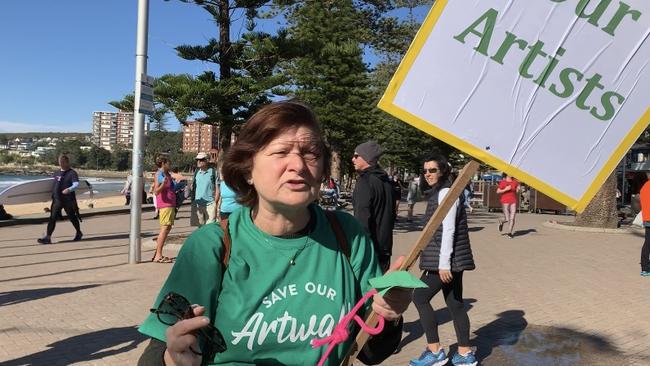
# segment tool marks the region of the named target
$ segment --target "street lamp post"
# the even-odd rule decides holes
[[[141,210],[143,179],[142,173],[143,143],[143,137],[145,117],[140,111],[142,87],[143,78],[146,78],[147,72],[148,20],[149,0],[138,0],[137,44],[136,49],[135,89],[134,112],[134,126],[133,143],[132,166],[132,174],[130,224],[129,264],[135,264],[140,262],[141,258]]]

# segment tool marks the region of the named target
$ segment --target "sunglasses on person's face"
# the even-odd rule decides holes
[[[423,169],[423,174],[428,174],[426,173],[433,174],[438,173],[439,171],[439,169],[437,168],[427,168]]]
[[[150,312],[156,314],[160,322],[166,325],[172,326],[178,321],[193,318],[194,316],[193,308],[187,299],[181,295],[174,292],[169,292],[160,303],[156,309],[150,309]],[[210,360],[212,360],[217,353],[222,353],[227,349],[225,341],[220,331],[210,323],[206,326],[195,331],[200,343],[204,344],[201,348],[202,352],[198,352],[190,347],[190,350],[194,353]]]
[[[353,159],[357,159],[359,156],[359,154],[355,154],[357,153],[353,154],[352,158],[353,156]]]

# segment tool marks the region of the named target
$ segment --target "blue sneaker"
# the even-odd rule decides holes
[[[641,276],[648,277],[650,277],[650,271],[642,271],[641,274]]]
[[[476,366],[478,363],[473,352],[472,353],[471,351],[464,356],[463,356],[458,353],[455,354],[452,359],[452,364],[455,366]]]
[[[440,351],[435,354],[428,349],[426,349],[420,356],[418,359],[414,359],[410,361],[409,366],[442,366],[444,365],[449,361],[445,353],[444,349],[440,349]]]

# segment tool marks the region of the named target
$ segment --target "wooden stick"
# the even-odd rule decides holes
[[[415,245],[409,254],[405,259],[399,270],[409,270],[419,257],[422,251],[427,245],[449,211],[454,203],[462,193],[465,188],[479,167],[479,163],[471,159],[461,171],[449,191],[432,216],[422,231]],[[369,338],[369,334],[362,331],[357,335],[355,342],[349,350],[341,366],[351,366],[361,350]],[[375,327],[378,322],[378,315],[372,310],[366,319],[366,323],[371,327]]]

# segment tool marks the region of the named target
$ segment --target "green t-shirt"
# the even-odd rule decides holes
[[[307,236],[293,239],[281,239],[264,233],[253,224],[249,208],[245,207],[229,216],[229,230],[232,241],[232,251],[226,271],[222,278],[221,250],[223,232],[217,224],[206,225],[193,233],[185,242],[170,274],[154,303],[155,308],[167,292],[173,291],[185,296],[189,301],[206,307],[206,314],[223,335],[228,348],[226,352],[217,355],[211,365],[232,365],[247,364],[270,365],[297,365],[316,364],[328,346],[313,349],[310,344],[311,339],[329,336],[338,322],[370,288],[368,280],[381,275],[371,240],[353,217],[347,213],[337,212],[337,217],[347,237],[350,250],[350,259],[339,249],[334,232],[320,206],[313,205],[309,207],[316,219],[315,229]],[[150,315],[139,329],[143,333],[164,342],[166,326],[159,321],[155,315]],[[346,343],[337,346],[328,359],[327,365],[339,365],[354,338],[353,333]],[[295,266],[288,263],[295,254]]]

